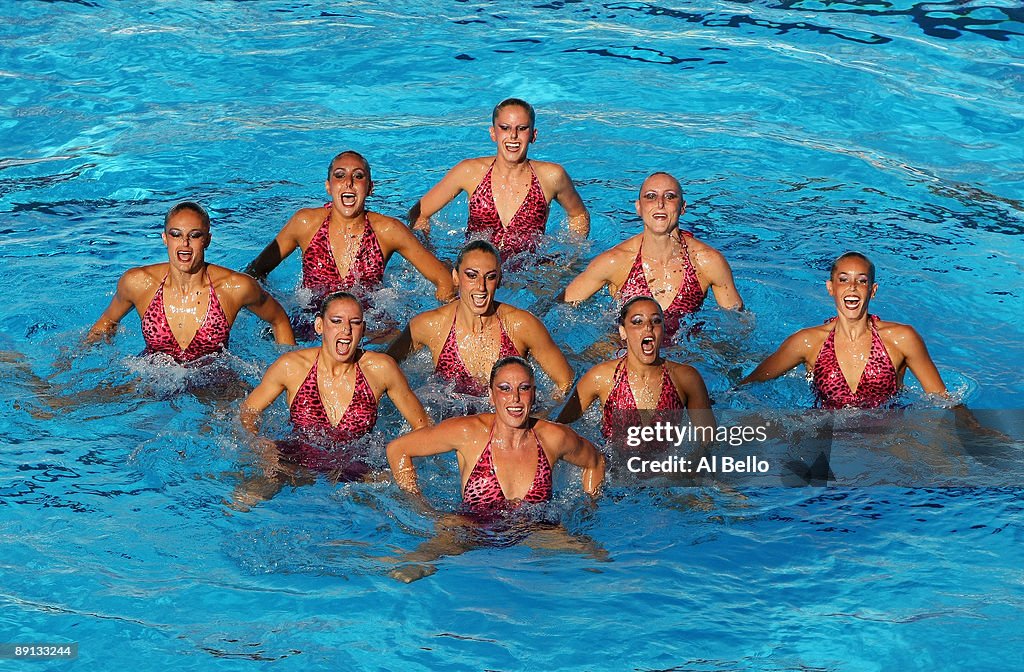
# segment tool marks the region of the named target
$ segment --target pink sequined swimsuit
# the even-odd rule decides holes
[[[535,431],[531,430],[534,439],[537,444],[537,465],[534,479],[529,491],[521,500],[508,500],[502,490],[494,466],[490,438],[468,478],[463,489],[463,504],[474,512],[481,513],[493,511],[499,509],[517,508],[522,502],[535,503],[550,500],[552,493],[552,469]]]
[[[322,436],[332,443],[349,443],[362,437],[372,430],[377,419],[378,405],[372,390],[360,367],[356,364],[353,396],[343,415],[336,426],[331,424],[323,405],[318,386],[318,353],[308,374],[296,393],[290,405],[291,424],[298,430]]]
[[[636,401],[629,383],[626,359],[624,356],[617,365],[613,378],[613,385],[604,404],[601,433],[607,438],[621,428],[641,425],[641,420]],[[670,376],[667,365],[663,365],[663,370],[660,394],[655,411],[677,410],[685,407]]]
[[[374,289],[382,283],[386,264],[379,242],[370,224],[369,215],[366,216],[365,227],[357,251],[347,275],[342,279],[330,242],[329,231],[331,203],[325,205],[327,216],[302,254],[302,287],[312,290],[315,304],[331,292],[356,288],[367,289]]]
[[[488,391],[486,384],[478,380],[468,372],[458,348],[456,333],[457,311],[450,332],[440,352],[435,369],[435,374],[444,380],[455,381],[454,391],[459,393],[482,397],[487,395]],[[522,356],[508,336],[499,318],[500,341],[498,359],[509,356]]]
[[[172,331],[165,312],[163,296],[165,277],[142,317],[142,330],[146,346],[145,354],[160,353],[169,354],[177,363],[186,363],[226,349],[228,344],[230,327],[207,272],[207,280],[210,284],[208,310],[199,328],[186,348],[182,350]]]
[[[664,313],[666,336],[672,336],[678,330],[682,317],[698,311],[702,305],[705,297],[695,270],[689,258],[685,237],[693,237],[689,232],[680,231],[680,241],[683,247],[682,256],[684,263],[684,275],[673,301]],[[625,280],[619,289],[618,300],[622,303],[636,296],[652,296],[643,266],[642,243],[633,264]]]
[[[858,383],[856,392],[852,392],[840,367],[835,351],[835,327],[830,331],[817,357],[812,372],[812,385],[819,407],[826,409],[837,409],[845,407],[876,408],[897,395],[899,389],[896,371],[875,326],[878,317],[873,315],[869,317],[872,341],[867,363]]]
[[[533,251],[536,247],[537,239],[544,234],[549,211],[549,205],[539,181],[531,166],[532,179],[530,187],[518,210],[506,226],[502,225],[494,199],[492,184],[493,162],[486,174],[469,199],[469,216],[467,226],[467,234],[487,232],[491,243],[495,245],[503,255],[510,256],[525,251]]]

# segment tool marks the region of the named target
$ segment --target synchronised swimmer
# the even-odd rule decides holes
[[[284,484],[302,482],[324,472],[344,481],[374,477],[372,467],[350,447],[372,432],[382,396],[389,396],[413,433],[393,439],[386,452],[396,481],[406,491],[417,493],[414,460],[450,450],[457,452],[466,513],[488,515],[552,497],[551,467],[561,459],[583,468],[583,490],[596,496],[604,476],[604,459],[595,446],[562,423],[575,423],[594,402],[602,408],[601,435],[629,449],[642,449],[644,442],[733,442],[729,429],[717,426],[705,380],[696,368],[662,355],[686,315],[701,310],[709,291],[723,310],[745,309],[728,262],[720,251],[679,228],[687,207],[679,180],[666,172],[654,172],[642,182],[634,205],[642,230],[597,256],[563,289],[562,298],[577,307],[605,286],[621,307],[615,328],[625,354],[596,364],[573,385],[575,371],[539,316],[495,299],[503,274],[503,257],[536,253],[554,200],[564,209],[571,233],[588,236],[590,215],[567,172],[560,165],[528,158],[529,148],[538,138],[533,107],[520,99],[507,99],[493,109],[490,132],[496,155],[460,161],[411,208],[407,224],[365,208],[374,187],[369,161],[349,149],[331,159],[325,183],[329,203],[298,210],[242,274],[205,261],[211,238],[210,216],[197,203],[179,202],[165,216],[162,237],[169,261],[125,271],[109,306],[88,332],[88,342],[110,337],[132,307],[140,316],[147,353],[161,353],[183,366],[200,367],[227,347],[230,330],[242,307],[269,323],[277,344],[296,344],[288,314],[259,283],[297,248],[302,254],[300,284],[314,299],[295,321],[300,339],[320,343],[281,355],[241,406],[241,418],[263,467],[262,474],[239,485],[234,503],[245,508],[271,495]],[[900,392],[908,368],[929,394],[949,396],[921,338],[912,327],[870,315],[868,306],[878,289],[874,265],[860,252],[847,252],[835,259],[825,284],[837,314],[828,322],[796,332],[741,381],[742,385],[775,379],[801,363],[807,368],[818,406],[825,409],[882,407]],[[389,259],[398,252],[432,285],[440,307],[415,315],[382,353],[362,349],[365,302],[382,283]],[[435,426],[400,368],[402,361],[421,347],[430,351],[435,376],[452,392],[479,400],[475,408],[494,412],[445,419]],[[431,217],[463,191],[469,195],[467,239],[451,268],[437,258],[426,240]],[[554,423],[533,414],[537,396],[532,367],[523,357],[532,357],[553,382],[556,396],[567,395]],[[260,434],[260,415],[284,393],[296,439],[274,442]],[[690,424],[669,430],[649,420],[669,411],[685,412]],[[423,553],[434,558],[451,550]]]

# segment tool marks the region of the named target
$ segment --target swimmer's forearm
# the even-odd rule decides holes
[[[590,219],[589,212],[585,211],[582,213],[568,218],[568,227],[571,232],[581,237],[586,238],[589,236],[590,228]]]
[[[259,433],[259,419],[263,413],[259,410],[243,404],[240,411],[239,418],[240,422],[244,429],[254,437],[258,437]]]
[[[589,495],[596,497],[599,495],[601,486],[603,484],[605,473],[605,461],[603,456],[598,452],[598,463],[593,467],[584,468],[582,472],[582,486],[584,491]]]
[[[277,344],[295,346],[296,342],[290,322],[286,314],[283,319],[277,320],[271,324],[272,330]]]
[[[118,329],[119,322],[102,315],[101,317],[90,329],[86,335],[84,341],[87,344],[92,344],[102,340],[109,342]]]
[[[404,491],[410,494],[416,495],[420,494],[416,470],[411,458],[403,452],[400,453],[389,446],[387,453],[388,461],[396,484]]]

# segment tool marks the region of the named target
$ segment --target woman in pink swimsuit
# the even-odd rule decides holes
[[[332,201],[323,206],[299,209],[289,220],[271,243],[247,267],[246,272],[261,281],[298,247],[302,249],[302,286],[312,292],[314,305],[318,306],[323,297],[334,291],[347,290],[361,295],[382,285],[386,264],[396,252],[406,259],[435,286],[438,300],[447,302],[453,295],[451,278],[447,268],[434,256],[404,224],[395,219],[365,209],[366,200],[373,190],[370,167],[365,158],[353,151],[343,151],[330,162],[325,188]]]
[[[544,234],[551,201],[556,199],[566,212],[570,231],[585,238],[589,232],[589,214],[566,171],[558,164],[527,159],[529,145],[537,140],[534,108],[523,100],[511,98],[500,102],[493,110],[490,135],[497,148],[496,156],[465,159],[448,172],[445,177],[426,193],[409,212],[409,221],[416,229],[429,230],[431,217],[463,192],[469,195],[468,237],[489,239],[506,257],[535,249],[539,237]]]
[[[947,396],[947,391],[922,339],[913,328],[907,325],[882,320],[869,313],[868,307],[877,290],[874,265],[860,252],[846,252],[832,264],[826,287],[835,304],[837,315],[822,325],[802,329],[786,339],[778,349],[742,380],[741,384],[775,379],[803,362],[810,374],[817,405],[828,410],[847,407],[872,408],[883,405],[898,394],[907,368],[911,370],[926,393]]]
[[[147,354],[163,353],[178,363],[191,363],[226,349],[231,326],[242,308],[246,308],[271,325],[277,343],[295,345],[294,337],[285,311],[250,276],[205,262],[205,252],[211,241],[209,216],[201,206],[192,202],[182,202],[170,209],[165,218],[162,240],[167,248],[168,262],[133,268],[122,275],[111,303],[90,330],[86,341],[91,342],[114,335],[121,319],[134,307],[140,316]]]
[[[425,346],[431,350],[437,377],[454,382],[454,389],[457,393],[479,396],[487,395],[486,377],[495,360],[512,355],[532,355],[563,393],[568,391],[573,379],[573,371],[542,322],[528,312],[496,301],[495,294],[501,282],[501,258],[499,252],[487,241],[473,241],[465,246],[458,256],[453,276],[458,293],[457,301],[414,317],[406,328],[387,350],[399,362],[411,353]]]
[[[635,296],[652,296],[664,310],[667,335],[671,337],[678,328],[681,318],[700,309],[709,289],[713,291],[716,302],[720,307],[739,310],[743,308],[743,302],[736,288],[729,264],[717,250],[679,229],[679,220],[686,207],[678,180],[666,173],[658,172],[649,176],[641,187],[635,208],[643,223],[643,231],[599,255],[565,288],[564,301],[575,303],[584,301],[606,285],[614,298],[623,302]]]
[[[326,298],[313,326],[322,339],[319,346],[286,353],[270,366],[260,383],[242,404],[240,421],[254,436],[258,436],[259,419],[266,408],[282,394],[286,394],[290,417],[298,442],[285,445],[283,457],[288,461],[318,471],[330,471],[349,466],[344,447],[368,434],[375,426],[379,401],[386,394],[413,429],[424,427],[430,422],[424,410],[395,361],[385,354],[363,350],[358,346],[365,330],[362,306],[355,296],[346,292],[336,292]],[[278,469],[281,458],[273,441],[260,441],[268,476]]]
[[[495,363],[490,374],[489,394],[495,412],[448,419],[435,426],[410,433],[393,440],[387,447],[388,461],[397,484],[407,492],[419,495],[414,458],[456,451],[461,480],[463,507],[473,520],[492,522],[506,518],[525,503],[537,503],[549,500],[552,494],[552,466],[561,459],[581,468],[582,489],[595,497],[604,479],[604,458],[594,445],[566,426],[530,417],[536,397],[533,369],[520,357],[506,357]],[[425,560],[466,551],[473,546],[442,539],[428,543],[407,559]],[[419,565],[392,574],[400,580],[410,581],[432,572],[432,567]],[[559,534],[548,525],[543,534]],[[564,528],[559,528],[564,541]]]
[[[558,422],[573,422],[597,399],[603,406],[601,433],[607,438],[623,438],[628,427],[644,424],[659,412],[687,410],[690,422],[697,425],[710,427],[713,436],[715,423],[706,386],[699,372],[692,366],[665,360],[660,353],[665,331],[662,307],[651,297],[638,296],[631,299],[622,306],[618,317],[619,333],[626,351],[624,357],[595,365],[583,376],[558,417]],[[680,418],[669,418],[677,423]]]
[[[561,458],[582,468],[583,489],[590,494],[596,494],[604,475],[604,459],[593,445],[566,426],[530,417],[536,397],[532,367],[520,357],[507,357],[496,362],[491,371],[489,393],[495,412],[447,419],[435,426],[407,434],[392,441],[387,448],[388,460],[397,484],[406,492],[418,493],[418,485],[412,459],[456,450],[462,481],[463,502],[472,512],[491,512],[497,509],[517,508],[524,502],[547,501],[551,496],[551,466]]]

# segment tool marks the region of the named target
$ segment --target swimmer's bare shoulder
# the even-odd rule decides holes
[[[329,216],[329,210],[323,207],[304,207],[296,211],[286,223],[279,234],[279,238],[290,239],[302,249],[306,249],[315,234]]]
[[[699,371],[694,367],[688,364],[666,360],[666,365],[670,378],[684,402],[689,407],[710,408],[710,400],[705,381]]]
[[[125,298],[133,301],[137,298],[148,295],[152,296],[168,274],[169,264],[165,262],[131,268],[124,272],[118,282],[117,291]]]
[[[451,169],[446,177],[450,177],[462,190],[468,193],[472,193],[482,180],[484,175],[494,160],[494,157],[475,157],[462,160]]]
[[[454,302],[426,311],[415,316],[410,321],[408,327],[414,343],[429,346],[431,350],[435,349],[434,344],[440,339],[447,338],[458,302]]]
[[[896,322],[879,319],[874,323],[880,338],[890,351],[894,349],[904,356],[911,349],[923,347],[923,340],[917,331],[910,325]]]
[[[385,353],[374,351],[364,350],[361,355],[358,361],[359,366],[368,377],[372,374],[374,376],[388,375],[400,369],[395,359]]]
[[[562,165],[552,162],[531,159],[530,163],[533,169],[541,183],[546,186],[555,186],[568,179],[568,173]]]
[[[599,363],[588,370],[581,379],[580,385],[591,385],[595,391],[597,391],[603,402],[613,383],[615,371],[616,371],[621,360],[617,359],[613,359]]]
[[[616,245],[595,257],[585,272],[589,272],[591,268],[595,268],[595,273],[607,283],[609,292],[613,296],[617,295],[619,289],[624,282],[640,250],[642,239],[642,234],[637,234]]]
[[[263,380],[257,388],[257,391],[266,384],[279,385],[288,390],[288,401],[289,405],[296,391],[305,379],[313,365],[319,351],[319,347],[313,347],[290,351],[281,355],[273,362],[264,375]]]
[[[702,380],[702,376],[696,368],[691,365],[666,359],[665,364],[670,376],[675,382],[689,381],[698,378]]]
[[[809,369],[813,366],[828,335],[833,328],[832,322],[804,328],[797,331],[784,341],[780,349],[788,346],[794,352],[800,353]]]
[[[537,435],[541,444],[549,455],[553,455],[558,459],[570,452],[576,451],[585,440],[571,428],[564,424],[537,419],[533,428]]]

